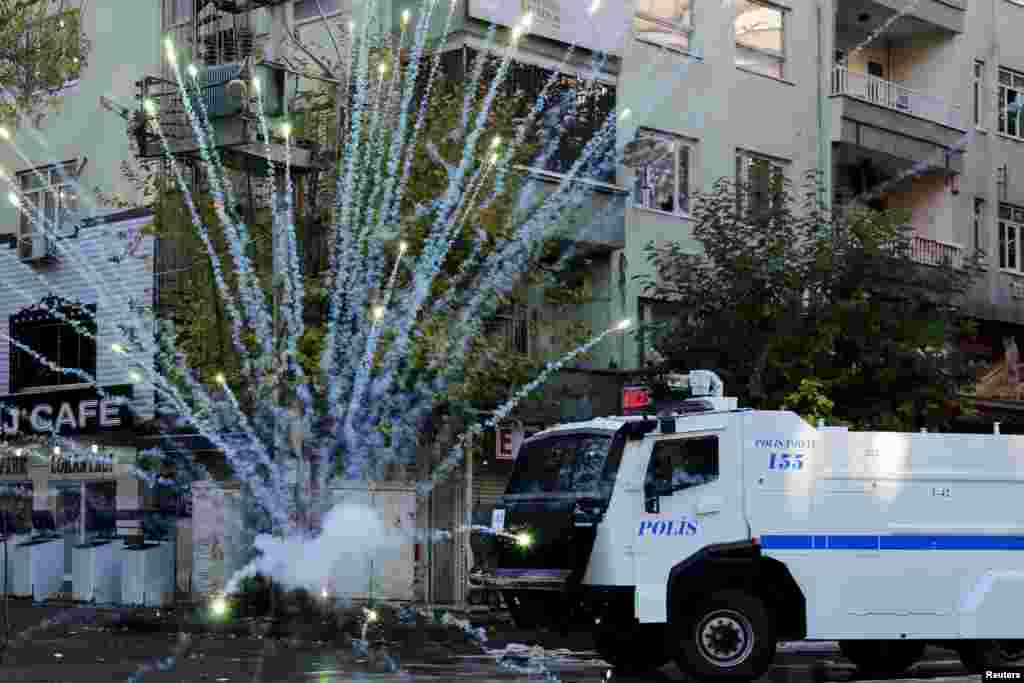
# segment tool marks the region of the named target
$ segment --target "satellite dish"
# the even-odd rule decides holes
[[[627,167],[635,168],[652,164],[665,158],[674,151],[674,144],[670,141],[649,137],[643,137],[631,141],[624,147],[623,162]]]

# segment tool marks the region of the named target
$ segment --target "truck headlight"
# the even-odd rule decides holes
[[[528,548],[532,545],[533,541],[532,537],[529,533],[525,532],[521,532],[515,536],[516,545],[522,548]]]

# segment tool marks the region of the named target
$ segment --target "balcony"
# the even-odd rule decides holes
[[[904,0],[840,0],[836,5],[836,26],[840,31],[870,33],[891,20],[886,32],[889,37],[902,37],[927,32],[957,34],[964,32],[966,0],[920,0],[908,3]]]
[[[894,82],[854,71],[838,64],[833,67],[831,81],[832,111],[832,141],[838,147],[837,162],[851,166],[870,162],[884,176],[896,176],[915,167],[920,173],[956,174],[962,172],[962,155],[952,151],[965,134],[964,121],[960,107],[950,105],[941,98],[912,90]]]
[[[890,250],[894,256],[908,258],[915,263],[927,266],[942,266],[949,265],[956,269],[961,269],[963,265],[963,246],[917,235],[913,235],[908,244],[895,246]]]
[[[588,253],[607,253],[625,247],[625,210],[630,191],[616,185],[580,177],[574,182],[585,187],[588,192],[577,210],[566,216],[561,225],[553,226],[559,233],[567,236],[567,240],[575,244],[577,253],[581,255]],[[562,174],[533,168],[517,167],[515,169],[536,181],[537,201],[558,189],[564,178]]]
[[[241,160],[258,172],[267,158],[283,164],[286,158],[284,140],[272,140],[268,146],[262,138],[257,106],[249,91],[249,79],[242,62],[199,67],[197,81],[201,96],[190,93],[186,108],[186,99],[175,81],[151,76],[138,82],[140,103],[152,102],[159,125],[142,109],[135,114],[136,124],[133,129],[141,159],[162,158],[168,151],[172,156],[200,157],[200,147],[188,113],[190,107],[198,118],[204,108],[211,124],[215,144],[222,154]],[[288,95],[284,70],[275,64],[263,62],[252,65],[251,74],[260,79],[262,110],[273,136],[277,123],[287,112],[285,103]],[[298,171],[311,166],[312,160],[309,150],[292,144],[290,164]]]
[[[890,110],[913,116],[951,128],[964,130],[963,116],[959,106],[950,106],[941,98],[914,91],[899,84],[876,77],[852,71],[845,67],[837,65],[833,67],[832,86],[832,95],[845,95],[886,108]]]

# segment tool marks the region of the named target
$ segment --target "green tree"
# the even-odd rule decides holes
[[[87,61],[91,48],[91,43],[83,32],[81,22],[81,9],[73,7],[67,0],[0,0],[0,125],[15,123],[21,116],[36,117],[48,110],[59,106],[60,99],[56,95],[67,83],[78,78]]]
[[[647,292],[658,299],[677,303],[680,316],[652,329],[652,343],[674,368],[711,367],[753,406],[763,408],[791,407],[810,419],[839,419],[856,427],[883,429],[941,428],[948,423],[950,404],[968,378],[966,364],[956,351],[958,337],[970,328],[963,315],[963,296],[979,273],[980,251],[956,264],[949,260],[925,265],[911,258],[912,233],[906,212],[853,208],[831,215],[817,203],[817,179],[811,175],[799,193],[782,179],[739,185],[725,178],[695,199],[693,230],[701,254],[675,243],[646,245],[656,275],[640,277]]]
[[[161,173],[162,160],[144,168],[126,160],[121,169],[157,212],[151,228],[165,254],[174,254],[175,274],[162,279],[160,294],[162,312],[175,320],[177,350],[212,384],[222,374],[233,387],[241,383],[239,359],[232,346],[230,325],[205,248],[195,231],[183,195],[168,173]],[[588,325],[573,318],[572,308],[585,301],[585,283],[556,265],[563,245],[555,238],[541,248],[514,295],[492,304],[491,313],[542,305],[547,315],[523,320],[531,339],[542,337],[553,340],[543,352],[516,350],[496,316],[468,350],[470,360],[460,382],[448,389],[445,409],[458,413],[495,406],[507,397],[508,387],[527,383],[550,360],[583,343],[591,332]],[[336,117],[348,111],[337,103],[338,89],[328,86],[304,93],[293,117],[293,143],[308,147],[321,162],[320,168],[295,183],[296,228],[304,254],[307,328],[299,347],[300,360],[309,376],[315,376],[326,333],[324,317],[327,296],[326,241],[332,229],[337,156]],[[416,213],[420,203],[440,195],[448,181],[444,162],[459,158],[464,142],[459,135],[465,101],[480,101],[490,83],[482,78],[475,92],[469,92],[469,84],[441,77],[435,83],[419,145],[413,157],[408,189],[393,229],[408,243],[410,252],[418,253],[430,224]],[[470,275],[476,272],[468,260],[476,244],[483,242],[482,255],[488,256],[512,224],[513,212],[524,210],[515,204],[527,175],[510,174],[495,194],[495,177],[490,174],[478,194],[493,199],[465,213],[454,246],[443,265],[445,276],[437,279],[432,296],[441,297],[468,280],[460,271],[466,266]],[[274,216],[265,201],[234,207],[250,228],[249,256],[268,296],[272,285],[271,228]],[[506,94],[492,108],[488,128],[500,140],[510,140],[533,102],[520,95]],[[422,333],[412,353],[414,363],[423,366],[431,359],[453,352],[443,317],[421,320]],[[228,246],[222,223],[216,218],[209,190],[201,179],[193,194],[202,219],[226,267]],[[250,182],[265,183],[264,177],[246,177],[247,172],[227,160],[228,172],[243,187]],[[518,148],[516,162],[525,167],[538,150],[539,140]],[[401,292],[409,283],[409,270],[400,270],[395,290]],[[486,144],[479,164],[485,166],[496,149]],[[236,289],[236,274],[223,268],[229,288]],[[103,196],[107,203],[125,206],[123,198]],[[390,143],[390,132],[375,144],[385,149]],[[376,59],[386,64],[391,54],[382,51]],[[371,177],[376,168],[365,168],[360,176]],[[567,215],[565,228],[570,231],[574,217]],[[382,163],[387,155],[376,155],[374,163]]]

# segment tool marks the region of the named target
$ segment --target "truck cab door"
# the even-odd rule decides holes
[[[743,515],[741,446],[738,430],[709,426],[703,429],[653,437],[641,492],[633,503],[638,509],[638,523],[634,530],[633,546],[637,617],[641,623],[660,623],[668,621],[666,599],[670,569],[710,544],[740,541],[750,537]]]

